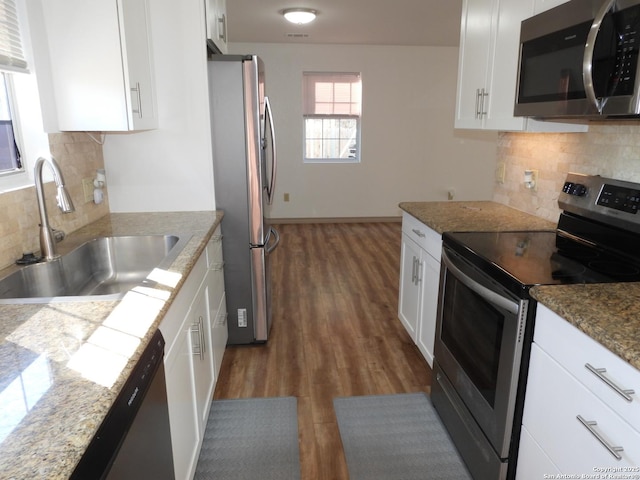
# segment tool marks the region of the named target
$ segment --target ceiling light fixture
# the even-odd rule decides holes
[[[314,20],[316,17],[317,12],[315,10],[307,8],[290,8],[282,11],[282,13],[287,20],[292,23],[297,24],[306,24]]]

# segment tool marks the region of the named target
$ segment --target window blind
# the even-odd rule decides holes
[[[0,0],[0,70],[19,72],[28,72],[28,66],[25,58],[24,53],[16,4],[15,0]]]
[[[315,73],[305,72],[303,80],[303,115],[307,116],[314,115],[332,115],[359,116],[361,112],[361,81],[359,73]]]

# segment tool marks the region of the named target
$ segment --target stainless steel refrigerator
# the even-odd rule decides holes
[[[268,99],[265,95],[264,63],[256,55],[212,55],[208,65],[216,208],[225,212],[222,223],[225,286],[228,314],[229,344],[244,344],[267,342],[271,321],[270,256],[279,241],[279,234],[269,223],[268,210],[273,198],[276,172],[276,156],[273,123]]]

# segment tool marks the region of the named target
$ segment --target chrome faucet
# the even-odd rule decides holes
[[[52,260],[59,256],[56,252],[54,235],[49,223],[44,196],[42,173],[43,166],[46,162],[52,171],[57,190],[56,198],[59,209],[64,213],[69,213],[75,211],[75,209],[70,196],[64,185],[64,179],[61,171],[57,163],[53,157],[49,158],[40,157],[36,162],[35,167],[35,181],[39,212],[40,216],[40,241],[41,253],[46,262]]]

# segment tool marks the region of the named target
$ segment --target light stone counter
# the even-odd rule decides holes
[[[100,236],[159,234],[180,234],[192,237],[168,270],[172,282],[129,292],[120,301],[62,302],[43,304],[0,305],[0,479],[61,480],[69,477],[167,310],[222,218],[222,212],[176,212],[172,213],[138,213],[110,214],[68,236],[58,247],[59,253],[63,253],[88,240]],[[0,272],[1,278],[17,267],[10,267]]]
[[[636,368],[640,370],[640,283],[618,283],[610,284],[537,286],[531,290],[532,296],[546,306]],[[445,231],[484,231],[555,230],[556,225],[548,221],[494,202],[480,201],[476,202],[401,202],[399,207],[442,235]]]
[[[640,370],[640,283],[617,283],[613,284],[604,284],[541,286],[534,287],[531,291],[533,297],[563,318],[636,368]]]
[[[398,205],[401,209],[413,216],[432,229],[441,234],[447,231],[509,231],[532,230],[555,230],[557,225],[549,221],[495,202],[487,201],[450,201],[448,202],[403,202]]]

